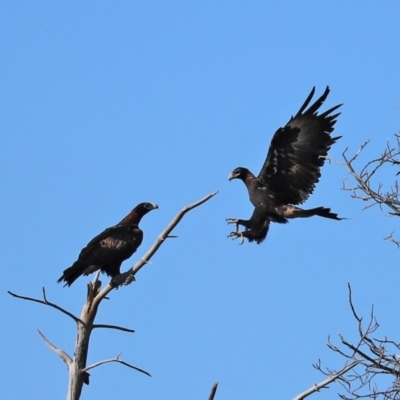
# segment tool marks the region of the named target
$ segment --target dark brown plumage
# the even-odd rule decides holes
[[[58,282],[64,281],[69,287],[80,275],[87,275],[98,270],[106,274],[112,278],[120,274],[120,267],[123,261],[131,257],[140,245],[143,239],[143,232],[139,227],[139,223],[142,217],[150,211],[159,207],[155,204],[149,203],[140,203],[123,219],[116,225],[105,230],[100,234],[91,240],[86,247],[82,249],[76,262],[70,267],[64,270],[63,274],[58,280]]]
[[[255,241],[259,244],[264,240],[268,232],[270,222],[287,223],[289,218],[310,217],[315,215],[332,219],[340,220],[340,218],[328,208],[320,207],[308,210],[303,210],[295,206],[304,202],[312,193],[321,175],[320,171],[330,148],[340,137],[331,137],[336,119],[341,113],[331,114],[342,105],[335,106],[318,116],[318,111],[329,94],[328,86],[322,96],[306,110],[315,92],[314,87],[298,112],[284,127],[277,130],[272,139],[266,160],[258,176],[253,175],[247,168],[238,167],[229,176],[229,180],[236,179],[242,180],[247,187],[250,199],[255,208],[251,218],[247,220],[232,218],[227,219],[228,223],[236,223],[236,231],[231,233],[229,237],[242,239],[247,238],[250,242]],[[239,224],[246,228],[242,233],[238,231]]]

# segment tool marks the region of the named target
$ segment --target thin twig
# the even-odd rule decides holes
[[[346,359],[351,363],[355,363],[351,373],[339,377],[336,382],[342,386],[348,394],[339,394],[339,397],[344,400],[373,399],[396,400],[400,399],[400,359],[397,355],[400,349],[400,344],[387,339],[381,340],[370,337],[379,327],[374,314],[374,309],[372,305],[368,323],[363,327],[364,319],[358,315],[355,309],[352,297],[352,290],[350,284],[348,284],[349,296],[349,303],[353,316],[357,323],[359,339],[357,344],[350,344],[343,336],[339,334],[340,341],[346,350],[343,350],[332,344],[328,337],[328,347],[333,351]],[[383,389],[378,389],[378,384],[382,386],[382,381],[378,378],[383,375],[393,377],[393,386]],[[333,373],[328,369],[323,371],[320,362],[313,366],[330,379]]]
[[[346,284],[348,285],[349,298],[349,302],[353,315],[358,322],[360,323],[362,322],[362,318],[359,318],[357,314],[353,305],[352,298],[352,291],[350,283]]]

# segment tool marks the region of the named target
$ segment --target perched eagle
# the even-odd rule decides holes
[[[120,274],[120,267],[123,261],[131,257],[141,244],[143,237],[143,231],[138,227],[142,217],[150,211],[158,208],[157,204],[149,203],[140,203],[123,219],[116,225],[105,230],[100,234],[91,240],[86,247],[81,250],[77,261],[70,267],[64,270],[63,274],[58,280],[58,282],[65,281],[69,287],[80,275],[87,275],[98,270],[105,273],[112,278]]]
[[[323,95],[307,109],[315,91],[314,87],[298,112],[284,127],[277,130],[272,139],[266,160],[257,178],[247,168],[237,167],[229,176],[229,180],[236,179],[241,179],[247,187],[251,203],[255,206],[251,219],[247,220],[228,218],[226,222],[236,224],[236,231],[229,234],[233,239],[241,237],[242,244],[246,237],[250,242],[255,241],[259,244],[266,238],[270,222],[287,223],[289,218],[310,217],[315,215],[336,220],[341,220],[336,214],[331,212],[330,208],[320,207],[304,210],[295,206],[303,203],[312,193],[321,175],[320,170],[324,163],[329,149],[340,137],[331,137],[337,117],[341,113],[331,114],[342,105],[333,107],[318,116],[318,111],[330,92],[328,86]],[[239,232],[239,225],[245,226],[245,231]]]

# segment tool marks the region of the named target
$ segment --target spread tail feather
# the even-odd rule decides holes
[[[63,275],[56,281],[59,283],[63,281],[66,282],[64,286],[71,286],[74,281],[82,275],[85,271],[86,265],[78,261],[77,261],[70,267],[65,270],[64,269]]]
[[[319,216],[336,220],[341,220],[345,218],[341,218],[335,213],[331,212],[330,208],[321,207],[317,207],[309,210],[302,210],[306,215],[303,216],[307,217],[316,215]]]
[[[337,220],[341,220],[345,218],[340,218],[336,213],[331,212],[331,208],[319,207],[315,208],[306,210],[290,205],[280,206],[279,210],[280,214],[286,218],[306,218],[314,216],[320,216],[326,218],[334,219]]]

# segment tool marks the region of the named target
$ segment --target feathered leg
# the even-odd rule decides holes
[[[294,206],[286,205],[278,208],[279,212],[286,218],[306,218],[314,216],[318,216],[322,217],[336,220],[340,220],[345,219],[338,217],[337,213],[332,213],[330,208],[320,207],[315,208],[307,210],[302,209]]]

